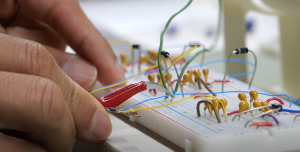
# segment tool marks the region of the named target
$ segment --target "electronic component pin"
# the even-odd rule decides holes
[[[139,117],[141,116],[137,113],[139,112],[132,111],[134,112],[123,112],[122,113],[123,109],[118,109],[110,107],[106,108],[105,108],[107,112],[112,113],[121,113],[132,116]]]

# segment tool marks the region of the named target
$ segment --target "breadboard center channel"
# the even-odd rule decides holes
[[[278,126],[271,117],[267,117],[255,119],[253,122],[267,121],[273,125],[273,127],[262,127],[250,126],[244,127],[245,123],[249,120],[253,118],[250,113],[242,114],[239,120],[232,121],[233,115],[227,116],[227,123],[221,109],[219,113],[222,123],[218,123],[214,113],[210,114],[208,110],[204,111],[205,104],[200,105],[201,118],[197,114],[197,103],[201,100],[208,99],[208,97],[199,97],[195,99],[191,98],[165,107],[138,111],[140,117],[129,116],[131,120],[136,122],[144,126],[181,147],[193,151],[213,152],[218,151],[252,151],[295,151],[300,150],[300,144],[296,143],[300,140],[300,120],[293,121],[295,114],[282,112],[278,115],[274,114],[280,122]],[[137,94],[117,107],[121,109],[143,101],[147,99],[165,95],[164,91],[163,93],[158,91],[156,95],[148,90]],[[238,110],[240,101],[238,98],[238,93],[217,94],[218,99],[226,98],[228,102],[226,109],[227,113]],[[234,80],[225,84],[224,91],[250,91],[247,84],[235,79],[231,79]],[[161,97],[160,99],[152,100],[133,107],[134,109],[160,106],[169,103],[170,100]],[[192,85],[188,83],[183,87],[184,93],[196,93],[194,92],[209,93],[205,88],[199,89],[197,85]],[[210,69],[207,83],[213,81],[223,79],[223,74]],[[149,81],[146,74],[143,74],[127,82],[129,84],[140,81]],[[222,83],[211,83],[210,88],[215,92],[221,92]],[[134,68],[128,67],[126,70],[126,77],[138,72],[138,68]],[[272,97],[259,94],[258,101],[265,101]],[[290,108],[288,101],[281,99],[284,103],[283,108]],[[172,101],[177,101],[184,98],[181,96],[175,96]],[[300,110],[297,105],[292,104],[291,110]],[[253,111],[253,116],[261,114],[261,111]],[[246,93],[247,99],[250,105],[250,95]],[[173,70],[169,72],[174,76],[173,81],[176,74]],[[142,70],[150,67],[142,65]],[[276,101],[272,101],[268,104],[279,103]],[[262,92],[252,86],[251,90],[256,90]],[[186,95],[184,97],[190,97]]]

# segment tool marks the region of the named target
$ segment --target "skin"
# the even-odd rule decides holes
[[[20,139],[6,135],[0,134],[0,148],[2,151],[35,152],[39,151],[60,152],[71,151],[76,138],[89,142],[97,143],[103,141],[110,135],[112,127],[111,123],[106,111],[98,101],[86,91],[92,88],[97,80],[106,85],[124,78],[121,67],[117,66],[116,58],[106,40],[96,29],[87,18],[82,11],[76,0],[0,0],[0,78],[1,82],[0,89],[0,129],[9,129],[24,133],[27,139]],[[76,51],[77,55],[71,55],[64,52],[66,45],[69,45]]]

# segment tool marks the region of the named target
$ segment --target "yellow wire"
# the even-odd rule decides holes
[[[133,53],[133,49],[132,44],[130,41],[126,40],[117,40],[112,42],[111,41],[110,46],[113,46],[120,43],[124,43],[124,42],[129,44],[130,48],[130,52],[129,57],[130,59]]]
[[[174,65],[181,59],[192,51],[198,47],[196,46],[194,46],[187,51],[183,53],[181,57],[180,57],[174,62],[173,63],[164,73],[164,76],[170,68]]]
[[[207,95],[193,95],[193,96],[182,99],[174,102],[170,102],[170,103],[159,106],[153,107],[149,107],[136,109],[124,111],[120,111],[120,113],[125,113],[134,112],[142,110],[153,109],[161,108],[167,106],[177,103],[181,102],[188,99],[195,97],[195,96],[208,97],[214,98],[219,101],[219,104],[220,102],[225,116],[225,123],[227,120],[227,116],[225,106],[223,104],[220,100],[220,99],[217,98],[213,96]]]
[[[119,83],[109,86],[101,88],[98,89],[90,92],[90,94],[92,94],[99,91],[114,87],[122,84],[125,83],[130,80],[134,78],[142,73],[146,71],[157,67],[159,65],[155,65],[147,69],[140,72],[132,77],[125,80]]]
[[[155,65],[147,69],[142,71],[135,75],[130,78],[127,79],[123,81],[113,85],[101,88],[98,89],[90,92],[90,94],[92,94],[99,91],[114,87],[122,84],[125,83],[130,80],[136,77],[142,73],[146,72],[147,71],[157,67],[159,65]],[[178,58],[180,55],[176,56],[172,58]],[[167,62],[169,61],[171,60],[167,60]]]
[[[177,103],[179,103],[179,102],[195,97],[193,96],[189,97],[173,102],[171,102],[167,104],[155,107],[150,107],[142,108],[131,110],[124,111],[120,111],[120,113],[125,113],[138,111],[143,110],[150,109],[154,109],[163,107]]]

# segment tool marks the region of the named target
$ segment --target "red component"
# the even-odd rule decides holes
[[[127,66],[131,66],[133,64],[139,63],[137,62],[139,61],[135,61],[128,63]]]
[[[171,84],[173,84],[179,80],[177,79],[176,79],[172,81]],[[184,81],[181,80],[180,82],[182,83]]]
[[[239,113],[239,110],[237,110],[227,113],[228,116]]]
[[[156,89],[153,89],[154,94],[156,95],[157,93]]]
[[[185,60],[187,59],[183,58],[176,63],[177,64],[185,63],[187,61]],[[177,60],[179,58],[176,58],[172,60]]]
[[[143,81],[139,81],[141,82],[137,82],[124,87],[104,97],[98,98],[96,99],[105,107],[115,107],[119,105],[134,95],[147,89],[147,83]]]
[[[224,81],[222,80],[214,80],[214,82],[221,83]],[[225,80],[225,84],[226,83],[230,82],[230,80]]]
[[[276,97],[273,97],[266,100],[267,104],[268,103],[271,101],[275,100],[279,102],[280,104],[284,105],[284,102],[280,99]]]
[[[194,99],[201,97],[205,97],[203,96],[195,96]],[[203,95],[209,95],[207,94],[200,94]],[[195,93],[199,93],[201,92],[197,92]],[[193,95],[197,95],[199,94],[195,94]]]
[[[257,128],[262,127],[273,127],[273,124],[269,124],[271,123],[267,124],[257,124]]]
[[[239,113],[239,110],[237,110],[227,113],[228,116]],[[247,112],[243,113],[246,114],[247,114]]]
[[[150,89],[149,88],[149,92],[151,92],[153,90],[153,92],[156,96],[157,92],[156,89]]]

